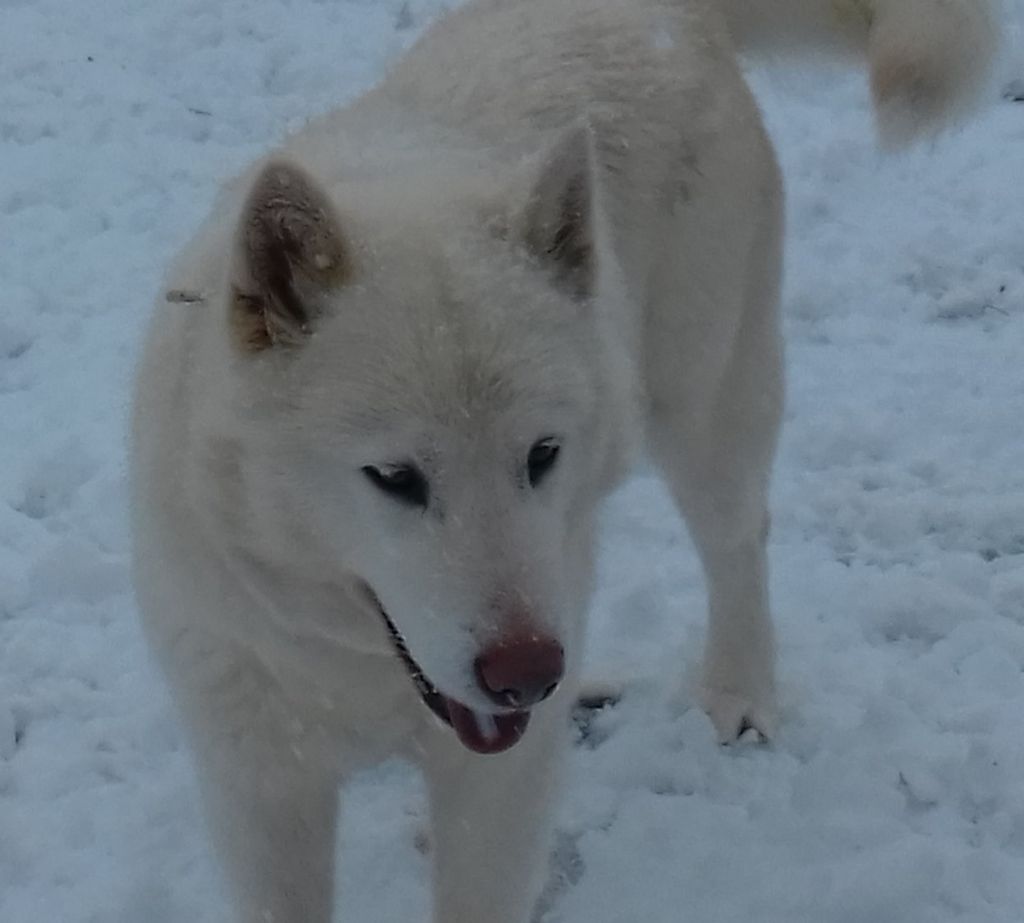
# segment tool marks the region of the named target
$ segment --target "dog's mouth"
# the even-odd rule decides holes
[[[451,727],[462,744],[475,753],[490,754],[502,752],[513,746],[523,737],[531,715],[528,710],[498,713],[478,711],[440,692],[429,679],[409,651],[406,641],[373,592],[366,588],[387,628],[393,648],[406,669],[423,702],[438,719]]]

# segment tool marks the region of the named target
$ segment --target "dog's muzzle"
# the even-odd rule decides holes
[[[564,670],[564,653],[556,641],[538,645],[535,638],[517,639],[492,646],[475,660],[475,668],[482,690],[503,710],[499,712],[482,712],[441,693],[431,681],[410,652],[406,641],[372,589],[365,589],[386,626],[393,648],[425,705],[440,721],[452,728],[461,743],[473,752],[484,754],[500,753],[515,745],[525,733],[530,717],[530,707],[553,693]]]

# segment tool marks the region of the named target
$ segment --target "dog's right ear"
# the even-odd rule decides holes
[[[575,297],[586,298],[593,293],[596,271],[594,182],[590,130],[586,125],[578,125],[563,134],[537,159],[530,161],[524,175],[520,174],[512,194],[515,200],[510,213],[500,219],[497,229],[500,236],[518,241],[538,262],[549,270],[558,285]]]
[[[286,161],[271,161],[260,171],[249,190],[235,233],[229,307],[232,333],[239,348],[252,353],[277,345],[298,345],[306,339],[324,294],[346,282],[350,265],[339,221],[327,196],[304,170]]]

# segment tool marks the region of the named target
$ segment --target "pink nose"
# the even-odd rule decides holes
[[[564,673],[564,649],[555,639],[546,636],[527,635],[504,639],[482,652],[475,660],[476,675],[480,686],[495,703],[511,708],[527,708],[548,697],[554,692]]]

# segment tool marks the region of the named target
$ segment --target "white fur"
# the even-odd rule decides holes
[[[988,0],[716,0],[727,16],[732,34],[741,48],[761,52],[805,51],[809,48],[867,54],[880,138],[886,145],[896,146],[922,134],[934,133],[951,119],[961,116],[975,101],[986,83],[998,38],[993,6]]]
[[[708,713],[724,741],[752,726],[769,736],[775,723],[772,634],[766,595],[767,486],[782,404],[781,347],[777,319],[782,213],[779,171],[732,47],[779,47],[779,35],[820,47],[867,47],[883,126],[890,136],[929,130],[977,90],[989,58],[990,12],[980,0],[480,0],[444,18],[365,97],[307,127],[276,153],[269,175],[261,163],[230,185],[167,279],[174,303],[159,305],[141,366],[135,412],[133,460],[137,591],[146,629],[175,690],[193,745],[212,829],[234,889],[239,923],[328,923],[337,789],[354,769],[397,753],[421,763],[434,807],[436,923],[524,923],[540,885],[568,709],[573,701],[592,570],[594,511],[644,443],[661,468],[697,543],[708,581],[710,616],[703,689]],[[536,708],[524,739],[500,756],[473,755],[424,708],[365,587],[371,587],[430,679],[447,695],[484,709],[471,664],[481,649],[523,621],[564,644],[568,671],[559,693]],[[285,193],[264,196],[275,226],[296,218],[311,249],[293,283],[311,316],[279,327],[267,348],[243,349],[228,318],[233,291],[258,279],[260,183],[278,169]],[[592,205],[590,298],[566,287],[570,260],[534,242],[556,224],[569,189]],[[429,475],[431,503],[425,511],[402,506],[376,489],[360,469],[414,459]],[[522,482],[530,445],[549,434],[562,440],[559,462],[535,490]]]

